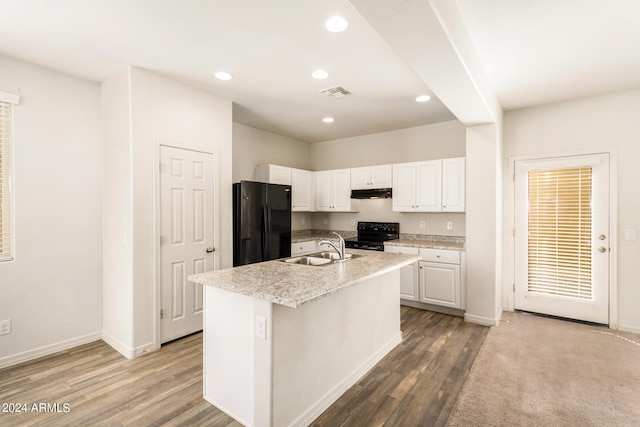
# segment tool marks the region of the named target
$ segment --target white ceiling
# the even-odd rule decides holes
[[[346,0],[0,0],[0,53],[94,81],[101,82],[123,66],[132,65],[177,79],[234,101],[234,121],[306,141],[314,142],[433,123],[455,118],[436,97],[422,105],[413,100],[420,94],[434,95],[412,69],[403,61]],[[457,0],[493,87],[503,107],[509,109],[640,86],[640,0]],[[324,29],[324,21],[337,13],[347,18],[352,26],[342,34],[330,33]],[[318,91],[337,85],[343,86],[355,95],[333,101]],[[217,81],[211,74],[221,69],[235,76],[228,82]],[[324,81],[313,80],[309,74],[320,67],[331,75]],[[333,125],[320,122],[324,116],[336,117]]]
[[[492,87],[503,108],[507,110],[640,87],[640,1],[636,0],[457,0],[486,71]]]

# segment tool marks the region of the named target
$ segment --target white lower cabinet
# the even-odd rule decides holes
[[[401,271],[401,300],[409,301],[452,308],[461,310],[465,309],[464,253],[460,251],[396,246],[385,246],[385,252],[412,254],[420,254],[423,260],[405,267]]]
[[[292,243],[291,248],[291,256],[298,256],[312,253],[316,251],[316,240],[312,240],[306,241],[296,243]]]
[[[400,285],[400,296],[402,300],[419,301],[418,270],[418,264],[417,262],[401,268],[400,272],[401,276]],[[385,246],[385,252],[415,255],[419,255],[419,249],[414,247],[390,246]]]
[[[455,308],[461,308],[460,266],[458,265],[420,261],[419,264],[420,297],[419,301],[426,303],[433,304]]]

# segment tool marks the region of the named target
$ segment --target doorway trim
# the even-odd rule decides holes
[[[214,237],[213,244],[216,249],[213,254],[213,270],[219,269],[220,261],[219,246],[219,219],[220,215],[219,208],[219,155],[217,151],[209,151],[187,146],[180,144],[175,141],[171,141],[156,139],[154,142],[153,165],[153,207],[154,211],[153,220],[153,243],[154,275],[153,279],[154,291],[153,323],[154,327],[154,350],[161,348],[161,321],[159,313],[162,306],[161,271],[162,266],[161,259],[161,202],[160,198],[161,188],[161,173],[160,169],[161,147],[168,147],[199,152],[212,155],[213,159],[213,165],[216,175],[213,184],[213,212],[214,216],[213,227]]]
[[[551,159],[575,156],[581,156],[597,154],[609,154],[610,169],[609,176],[609,194],[610,198],[609,207],[610,264],[609,275],[609,328],[618,330],[618,307],[617,254],[618,250],[617,233],[618,179],[618,161],[616,148],[605,149],[578,150],[509,156],[507,164],[508,172],[505,176],[506,201],[504,211],[503,245],[504,249],[503,256],[503,299],[502,303],[504,311],[515,311],[515,172],[515,164],[519,161]]]

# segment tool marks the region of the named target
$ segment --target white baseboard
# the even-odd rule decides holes
[[[618,328],[619,331],[629,332],[637,334],[640,334],[640,328],[631,326],[621,325],[619,323]]]
[[[23,352],[1,358],[0,361],[0,368],[6,367],[31,360],[71,348],[84,344],[99,340],[102,338],[102,332],[95,332],[90,334],[59,342]]]
[[[392,350],[402,342],[402,333],[398,332],[394,337],[379,349],[346,377],[332,389],[291,423],[290,426],[308,426],[328,408],[334,403],[350,388],[354,385]]]
[[[136,356],[134,348],[129,347],[108,333],[104,331],[102,333],[102,339],[110,346],[121,354],[128,359],[132,359]]]
[[[464,318],[467,322],[481,325],[486,326],[498,326],[499,324],[499,319],[488,318],[474,315],[471,315],[467,313],[465,313]]]

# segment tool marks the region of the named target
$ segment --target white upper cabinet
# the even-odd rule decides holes
[[[345,212],[354,210],[351,197],[351,173],[350,169],[335,170],[316,172],[313,173],[315,181],[316,210],[319,211]]]
[[[379,166],[352,168],[351,171],[351,189],[355,190],[360,189],[390,188],[392,184],[392,165],[379,165]]]
[[[256,180],[259,182],[263,182],[275,184],[288,185],[292,185],[291,168],[287,167],[269,164],[265,164],[256,166]]]
[[[393,210],[404,212],[464,212],[464,158],[449,159],[397,164],[393,165]]]
[[[274,184],[291,185],[292,189],[292,211],[311,211],[312,193],[312,188],[311,171],[292,168],[269,164],[265,164],[256,166],[256,180],[260,182],[265,182]]]
[[[442,211],[447,212],[465,212],[465,157],[461,158],[452,158],[442,160],[442,189],[443,193],[442,200]]]
[[[306,170],[296,169],[292,168],[291,171],[292,199],[292,211],[311,211],[312,195],[312,185],[311,172]]]

